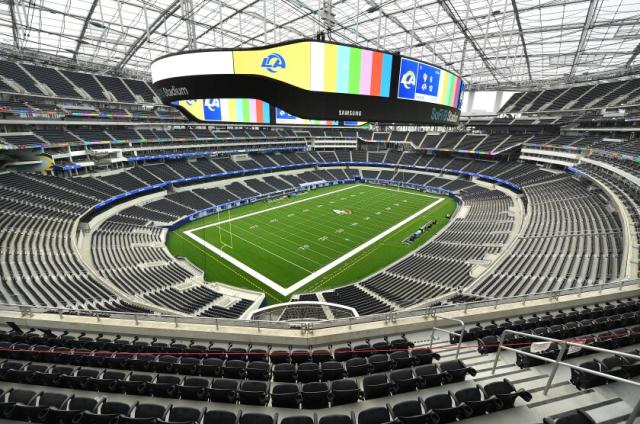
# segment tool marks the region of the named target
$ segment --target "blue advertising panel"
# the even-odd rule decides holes
[[[437,97],[438,93],[440,76],[440,69],[431,66],[426,64],[420,63],[418,69],[416,88],[416,97],[427,96]]]
[[[219,99],[204,99],[204,121],[222,121],[222,114],[221,107]]]
[[[398,98],[402,99],[413,100],[415,99],[417,75],[418,73],[418,62],[406,58],[402,58],[400,68],[398,90]]]

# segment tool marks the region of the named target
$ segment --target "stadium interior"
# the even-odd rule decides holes
[[[463,421],[473,424],[631,424],[640,422],[640,8],[638,0],[441,1],[401,0],[245,0],[231,1],[189,0],[7,0],[0,5],[0,263],[0,421],[63,424],[435,424]],[[311,61],[306,83],[283,78],[297,71],[293,50]],[[436,77],[435,89],[406,78],[411,65],[419,75]],[[260,57],[256,72],[242,71],[242,57]],[[389,115],[407,114],[410,123],[368,118]],[[317,106],[326,116],[305,116]],[[178,68],[155,72],[166,61]],[[254,99],[244,86],[259,87]],[[317,80],[317,62],[326,73]]]

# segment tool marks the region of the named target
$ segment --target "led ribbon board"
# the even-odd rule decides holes
[[[172,105],[179,107],[182,111],[199,121],[206,122],[223,122],[253,124],[270,124],[271,106],[266,102],[255,99],[232,99],[216,98],[214,99],[180,100],[172,102]]]
[[[389,53],[340,44],[312,41],[297,41],[259,48],[238,50],[203,50],[165,56],[153,62],[151,68],[153,87],[166,105],[178,100],[207,99],[258,99],[273,105],[270,117],[273,123],[283,120],[293,124],[291,116],[299,120],[404,122],[442,124],[457,124],[463,87],[461,79],[452,73],[437,67]],[[206,121],[202,113],[194,113],[180,103],[180,108],[197,120]],[[426,77],[431,78],[429,90],[425,91],[421,82]]]
[[[266,102],[255,99],[233,99],[217,98],[213,99],[177,100],[170,103],[178,108],[190,117],[201,122],[233,123],[246,124],[275,124],[337,126],[341,124],[347,126],[361,126],[366,122],[360,122],[329,120],[312,120],[297,117],[279,108],[273,106]]]

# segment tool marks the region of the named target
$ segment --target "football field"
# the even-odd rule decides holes
[[[173,255],[186,257],[204,270],[206,279],[265,292],[270,301],[283,301],[296,292],[314,291],[339,286],[362,278],[398,259],[425,242],[447,222],[446,215],[455,212],[455,203],[452,199],[414,191],[373,185],[348,184],[304,192],[294,197],[267,202],[260,202],[199,220],[182,227],[168,235],[168,245]],[[437,224],[416,242],[408,244],[402,242],[421,226],[432,220],[437,220]]]

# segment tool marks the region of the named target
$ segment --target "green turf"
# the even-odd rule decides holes
[[[204,270],[206,279],[265,292],[270,303],[286,300],[283,296],[266,287],[261,283],[184,235],[183,232],[240,216],[244,218],[198,230],[195,234],[286,288],[353,249],[438,199],[438,196],[422,194],[411,190],[388,189],[361,184],[335,186],[316,190],[291,198],[268,202],[260,202],[191,223],[169,234],[167,244],[173,255],[186,257]],[[430,236],[446,225],[446,216],[453,213],[456,207],[453,199],[445,198],[442,202],[358,254],[312,281],[298,291],[303,292],[334,288],[362,278],[398,259],[428,240]],[[432,219],[437,219],[438,224],[416,242],[409,245],[402,242],[421,225]],[[348,211],[347,215],[336,214],[334,210]],[[252,216],[246,215],[262,211]]]

